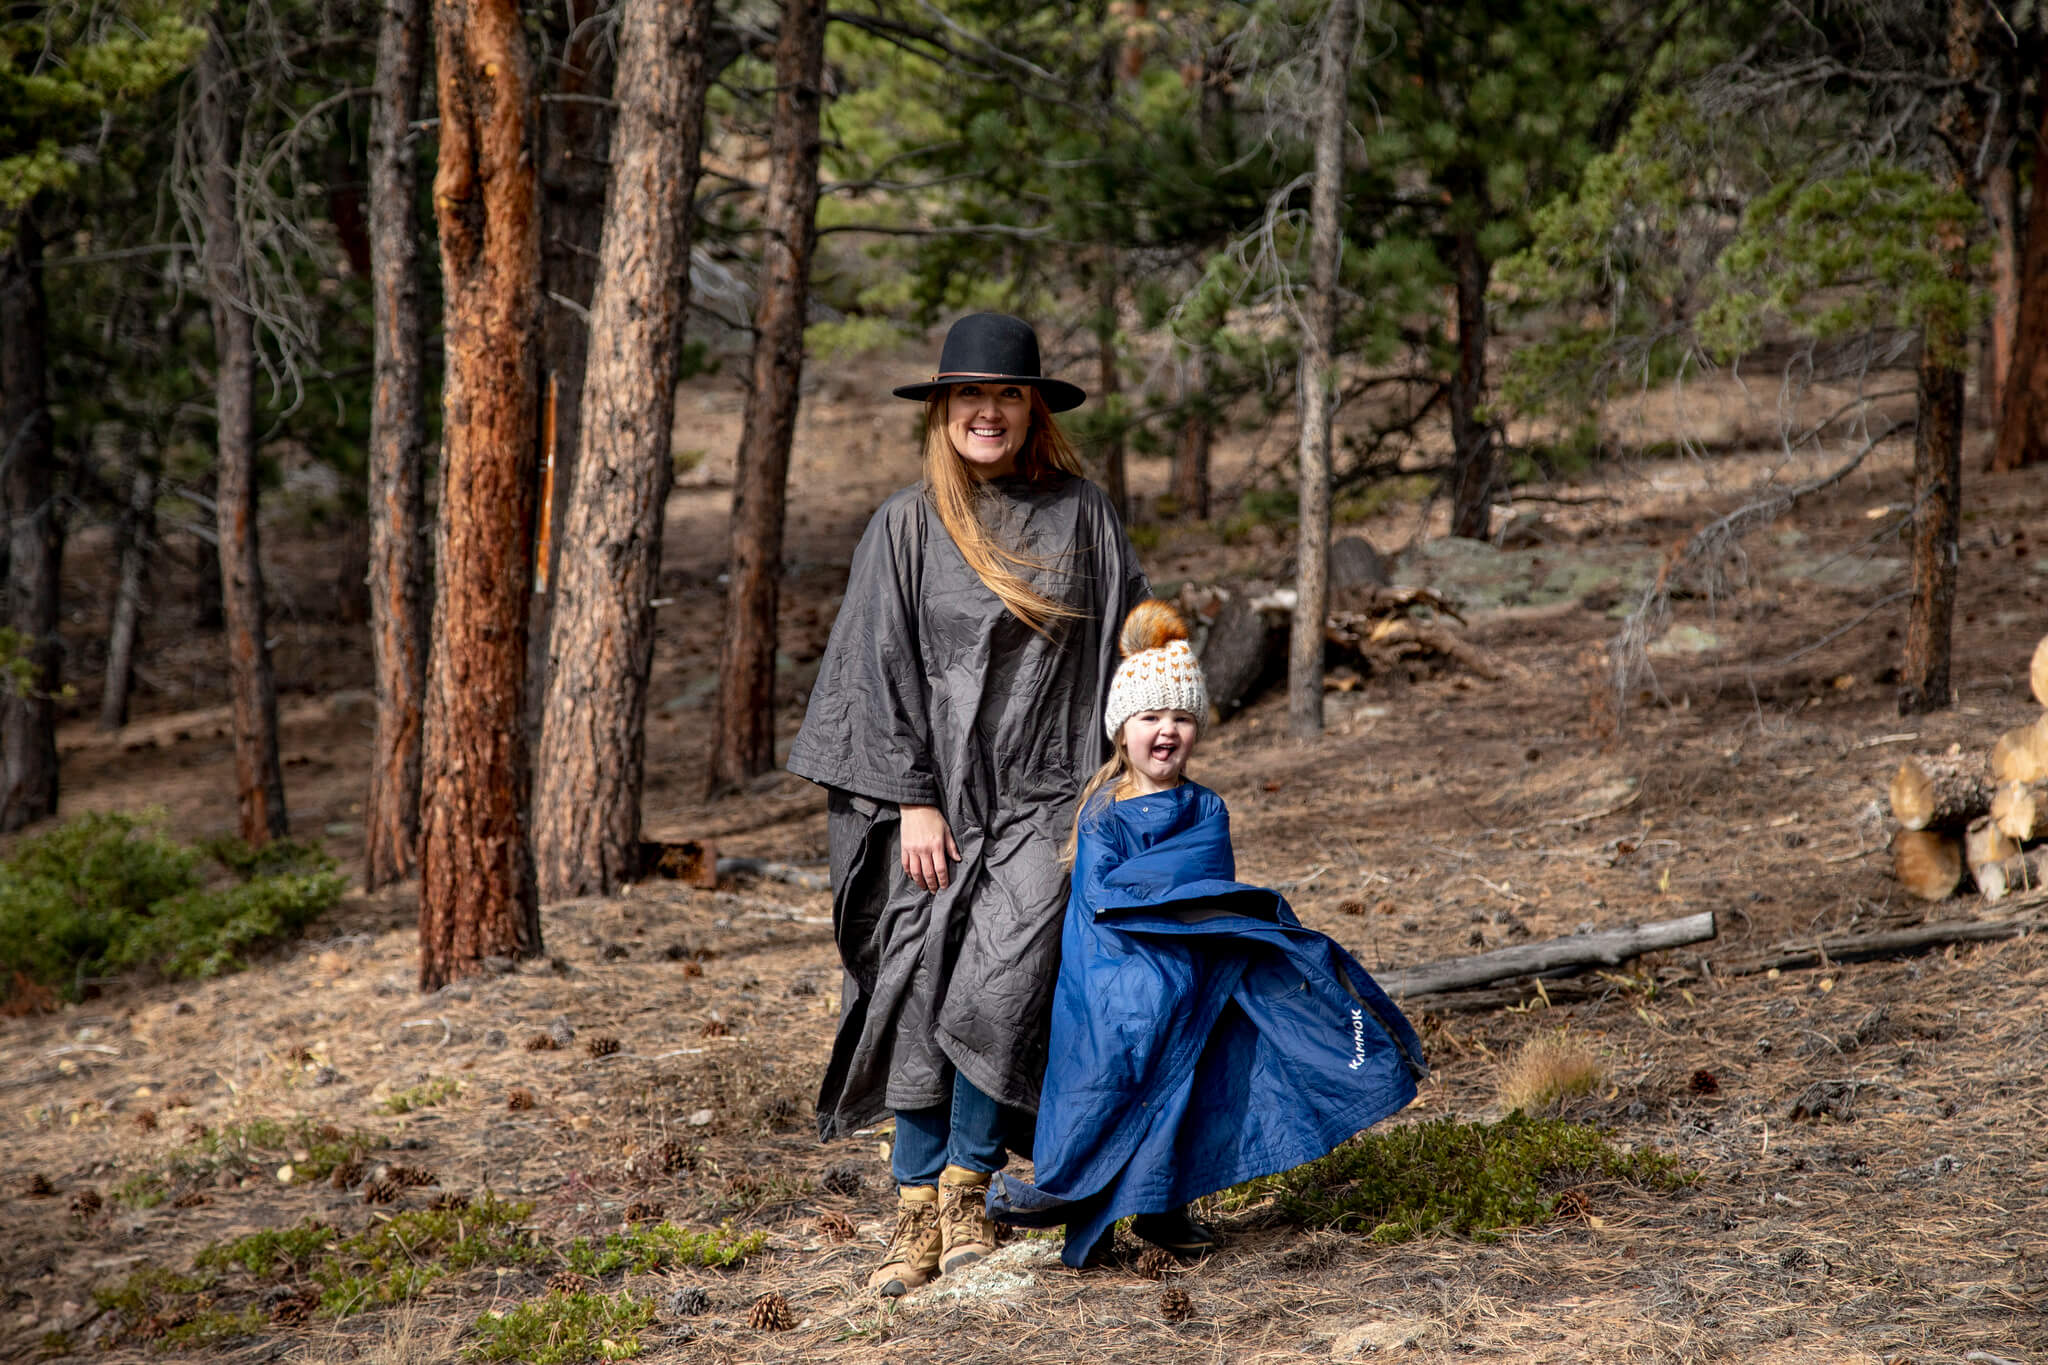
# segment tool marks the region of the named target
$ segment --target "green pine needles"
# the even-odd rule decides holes
[[[533,1365],[569,1365],[590,1360],[623,1360],[641,1354],[640,1333],[654,1324],[655,1312],[652,1302],[627,1293],[608,1294],[581,1291],[569,1293],[554,1292],[503,1313],[488,1312],[475,1323],[476,1342],[467,1353],[472,1360],[529,1362]]]
[[[1668,1156],[1619,1150],[1595,1129],[1557,1119],[1531,1119],[1518,1111],[1496,1124],[1466,1123],[1446,1118],[1364,1134],[1325,1157],[1285,1173],[1239,1186],[1222,1197],[1226,1208],[1246,1208],[1265,1199],[1281,1221],[1362,1232],[1385,1244],[1442,1232],[1490,1242],[1509,1229],[1543,1222],[1553,1214],[1554,1190],[1591,1179],[1618,1180],[1657,1190],[1681,1189],[1696,1178]]]

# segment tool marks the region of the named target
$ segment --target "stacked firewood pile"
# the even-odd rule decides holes
[[[2048,884],[2048,755],[2048,709],[2028,722],[1999,736],[1987,755],[1950,754],[1905,759],[1890,779],[1890,808],[1900,827],[1893,840],[1894,872],[1901,886],[1914,895],[1932,902],[1956,894],[1967,877],[1987,902],[1996,903],[2012,893]],[[2031,656],[2030,681],[2034,699],[2048,708],[2048,637],[2044,637]]]

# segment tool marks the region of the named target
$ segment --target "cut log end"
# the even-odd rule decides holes
[[[2003,783],[2027,783],[2048,779],[2048,713],[2034,722],[2006,731],[1994,744],[1988,759],[1993,781]]]
[[[1990,808],[1991,819],[2001,833],[2017,843],[2024,844],[2048,837],[2048,780],[2028,783],[2010,782],[1999,787],[1995,793]]]
[[[2048,849],[2037,849],[2031,852],[2017,852],[2006,859],[1973,870],[1980,892],[1987,903],[1997,903],[2010,894],[2036,889],[2048,882]]]
[[[2048,636],[2044,636],[2037,644],[2032,655],[2030,667],[2030,683],[2033,696],[2043,707],[2048,707]]]
[[[1894,838],[1892,845],[1895,878],[1906,891],[1918,898],[1929,901],[1940,901],[1954,894],[1961,880],[1964,865],[1961,840],[1949,835],[1927,830],[1902,830]]]

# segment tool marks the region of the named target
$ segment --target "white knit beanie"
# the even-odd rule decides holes
[[[1203,672],[1188,642],[1188,627],[1178,612],[1164,601],[1153,599],[1141,603],[1129,613],[1120,633],[1119,648],[1125,657],[1112,680],[1105,712],[1105,731],[1113,740],[1122,724],[1133,715],[1152,710],[1183,710],[1195,716],[1198,725],[1207,722],[1208,696]]]

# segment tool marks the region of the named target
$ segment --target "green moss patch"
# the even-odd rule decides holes
[[[638,1225],[625,1232],[606,1235],[599,1244],[579,1237],[562,1253],[570,1269],[584,1275],[601,1275],[620,1270],[642,1273],[682,1266],[730,1268],[764,1249],[766,1233],[737,1234],[729,1222],[707,1232],[690,1232],[665,1222]]]
[[[386,1113],[401,1115],[417,1110],[435,1106],[459,1093],[461,1087],[457,1081],[447,1078],[438,1078],[390,1095],[381,1104]]]
[[[1591,1179],[1617,1180],[1660,1191],[1682,1188],[1696,1178],[1668,1156],[1617,1149],[1597,1129],[1556,1119],[1530,1118],[1516,1112],[1495,1125],[1443,1119],[1361,1135],[1318,1161],[1238,1187],[1221,1197],[1226,1208],[1245,1208],[1264,1201],[1283,1221],[1364,1232],[1381,1242],[1398,1242],[1435,1232],[1448,1232],[1482,1241],[1495,1240],[1506,1229],[1544,1222],[1554,1214],[1554,1191]]]
[[[385,1136],[364,1130],[346,1130],[304,1118],[289,1120],[258,1118],[243,1122],[224,1125],[172,1151],[166,1159],[165,1176],[174,1181],[193,1182],[224,1169],[245,1169],[291,1164],[294,1184],[324,1180],[338,1166],[389,1145]]]
[[[338,1317],[415,1298],[440,1277],[484,1265],[524,1265],[544,1261],[552,1254],[522,1226],[534,1209],[530,1202],[511,1203],[489,1198],[462,1209],[406,1211],[342,1242],[312,1269],[311,1278],[321,1287],[320,1310]]]
[[[577,1362],[627,1359],[641,1354],[640,1333],[652,1325],[655,1315],[653,1303],[626,1293],[558,1292],[522,1304],[506,1313],[487,1313],[475,1323],[476,1342],[467,1352],[473,1360],[530,1362],[534,1365],[573,1365]]]

